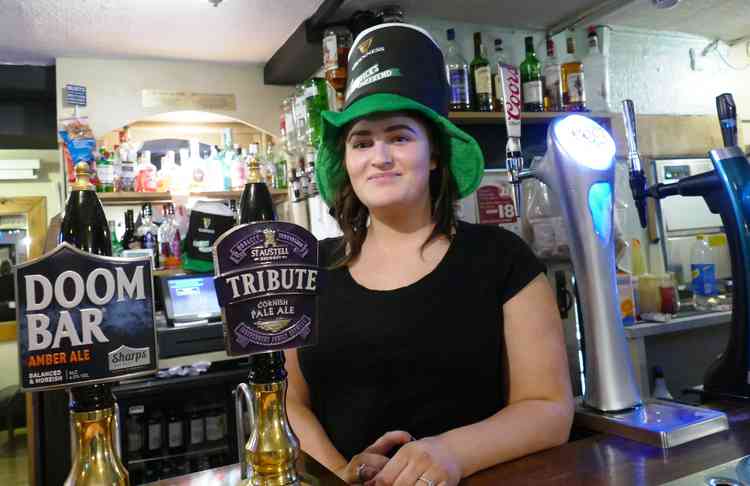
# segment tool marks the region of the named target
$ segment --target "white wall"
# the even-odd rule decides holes
[[[58,150],[0,150],[0,160],[37,159],[41,160],[41,168],[38,179],[27,181],[22,180],[16,181],[0,181],[0,197],[39,196],[46,196],[47,208],[46,206],[48,220],[61,211],[60,188],[62,181],[60,173]]]
[[[638,111],[644,114],[716,114],[715,97],[724,92],[733,92],[741,112],[750,113],[750,70],[740,71],[730,68],[715,50],[700,58],[703,70],[695,71],[691,69],[689,53],[691,48],[700,53],[710,43],[709,39],[679,34],[662,33],[623,28],[615,26],[610,33],[609,52],[609,63],[612,109],[619,110],[619,99],[632,98]],[[750,58],[738,48],[745,45],[733,49],[732,64],[743,66],[750,62]],[[722,55],[729,60],[729,47],[723,44],[718,47]]]
[[[109,131],[145,117],[157,114],[165,110],[143,108],[141,94],[143,89],[171,90],[218,94],[235,94],[237,111],[216,111],[216,112],[248,123],[273,134],[278,132],[281,100],[291,91],[290,87],[267,86],[263,85],[263,67],[259,65],[232,65],[218,63],[80,58],[57,58],[56,63],[56,78],[58,94],[66,84],[79,84],[87,87],[87,107],[81,112],[88,115],[94,134],[98,137]],[[62,108],[62,97],[58,95],[58,116],[69,116],[72,112],[71,108]]]

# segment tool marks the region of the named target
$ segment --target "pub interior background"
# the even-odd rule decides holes
[[[267,64],[303,21],[332,3],[341,3],[339,13],[378,7],[387,2],[364,0],[211,0],[90,0],[83,2],[58,2],[54,0],[0,0],[0,173],[0,274],[7,274],[6,261],[15,265],[39,254],[48,224],[61,212],[67,191],[56,134],[36,132],[38,120],[70,117],[74,110],[65,104],[62,95],[65,85],[86,86],[87,106],[80,108],[100,142],[128,125],[134,137],[140,128],[143,138],[201,138],[202,143],[218,145],[221,131],[232,127],[237,144],[264,147],[278,142],[282,100],[294,92],[294,81],[267,83]],[[472,33],[481,32],[486,46],[502,38],[508,62],[517,65],[524,59],[524,37],[533,36],[537,54],[543,63],[545,33],[552,31],[558,53],[562,52],[571,26],[579,52],[586,52],[587,26],[596,25],[606,59],[610,86],[608,109],[595,114],[606,120],[616,143],[619,160],[628,156],[619,101],[632,98],[638,113],[640,149],[645,161],[679,158],[705,158],[708,149],[723,146],[713,100],[719,93],[733,93],[737,106],[741,147],[750,151],[750,26],[747,1],[682,0],[670,9],[658,9],[648,0],[616,1],[578,0],[557,6],[542,0],[498,3],[489,0],[433,1],[399,1],[407,20],[426,29],[443,46],[447,29],[453,28],[464,59],[473,58]],[[721,351],[727,338],[728,315],[724,314],[704,326],[661,333],[630,332],[628,338],[639,385],[650,395],[652,366],[662,366],[673,394],[695,383],[705,366],[688,362],[691,352],[704,346]],[[17,424],[0,428],[0,484],[29,484],[24,397],[20,395],[13,307],[0,301],[0,350],[0,415]],[[181,113],[171,105],[143,106],[143,90],[233,95],[232,105]],[[664,248],[657,230],[641,230],[628,192],[621,194],[624,205],[619,220],[624,240],[641,240],[646,260],[653,266],[664,260]],[[504,158],[504,126],[497,121],[464,121],[483,143],[497,132],[503,143],[482,145],[492,165]],[[227,356],[219,348],[197,354],[176,355],[160,362],[162,368],[201,361],[217,361]],[[121,224],[125,209],[140,209],[141,199],[137,197],[104,203],[107,216]],[[31,233],[24,198],[41,198],[42,232]],[[566,330],[573,377],[580,395],[581,380],[574,324]],[[45,67],[40,95],[24,85],[30,67]],[[38,161],[38,168],[21,178],[13,174],[15,161]],[[465,219],[476,220],[476,201],[464,201],[461,210]],[[559,259],[549,259],[550,268],[570,273],[570,266]],[[294,52],[284,51],[284,62],[294,62]]]

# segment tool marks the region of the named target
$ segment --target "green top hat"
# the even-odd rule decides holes
[[[343,128],[351,122],[375,113],[403,111],[414,111],[420,113],[433,123],[437,131],[442,162],[447,163],[455,180],[460,199],[477,190],[483,174],[484,162],[482,151],[474,138],[456,126],[447,118],[450,94],[442,52],[432,37],[425,31],[417,26],[401,23],[386,23],[369,28],[360,33],[355,40],[348,59],[349,69],[344,110],[340,112],[323,111],[322,136],[315,167],[318,187],[323,200],[330,206],[334,202],[336,192],[347,176],[343,158],[343,149],[339,143]]]

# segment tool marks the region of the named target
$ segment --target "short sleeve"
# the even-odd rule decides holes
[[[534,254],[530,248],[519,236],[512,232],[498,227],[497,242],[497,261],[499,279],[498,283],[499,297],[499,304],[502,305],[513,297],[531,282],[538,274],[546,272],[546,267]]]

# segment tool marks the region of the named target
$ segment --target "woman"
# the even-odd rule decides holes
[[[321,253],[330,268],[319,301],[319,345],[286,353],[289,377],[288,414],[304,450],[348,482],[383,485],[451,486],[483,468],[566,442],[572,422],[573,405],[560,318],[542,266],[518,236],[498,228],[457,222],[454,210],[457,199],[473,193],[482,177],[483,158],[476,141],[447,120],[448,92],[442,54],[433,39],[419,28],[404,24],[384,24],[362,32],[356,39],[349,61],[350,72],[345,111],[324,113],[323,136],[316,167],[320,195],[333,207],[344,238],[322,241]]]

